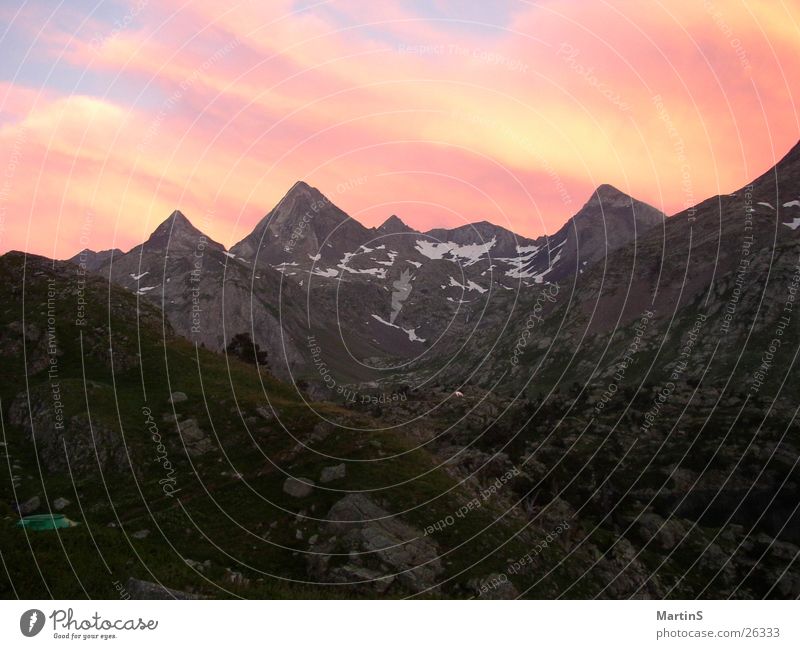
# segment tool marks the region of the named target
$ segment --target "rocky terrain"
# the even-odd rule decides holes
[[[609,186],[601,185],[582,209],[554,235],[531,240],[484,221],[449,230],[415,231],[394,214],[378,228],[367,228],[351,218],[315,188],[298,181],[247,237],[228,250],[202,233],[179,211],[169,216],[145,242],[126,253],[84,251],[70,260],[88,272],[111,280],[161,308],[172,327],[182,335],[214,350],[223,350],[235,334],[246,333],[270,355],[272,372],[281,378],[310,383],[323,393],[322,363],[338,383],[354,384],[395,379],[398,369],[438,368],[453,356],[453,346],[462,346],[477,326],[513,317],[514,305],[538,286],[574,275],[663,222],[663,214]],[[310,336],[318,350],[316,355],[309,353]]]
[[[298,182],[246,239],[226,251],[177,211],[131,252],[82,253],[66,263],[12,252],[0,257],[0,409],[7,474],[0,485],[0,545],[9,580],[0,587],[5,597],[210,597],[743,598],[800,596],[800,491],[796,361],[800,340],[797,306],[800,283],[800,145],[774,167],[734,194],[713,197],[671,218],[607,185],[600,186],[576,215],[554,235],[531,240],[484,221],[451,230],[413,231],[395,214],[377,229],[361,226],[306,183]],[[20,514],[62,511],[80,526],[44,534],[15,527]]]

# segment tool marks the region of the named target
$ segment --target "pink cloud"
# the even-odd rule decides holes
[[[208,234],[228,245],[242,237],[298,177],[306,179],[367,224],[376,225],[394,211],[420,229],[487,218],[530,237],[553,232],[579,208],[595,186],[607,181],[670,213],[685,207],[675,141],[680,138],[691,161],[693,200],[737,188],[771,165],[797,140],[800,129],[792,89],[799,86],[797,10],[784,5],[725,5],[705,11],[703,2],[670,3],[669,11],[629,3],[521,5],[505,29],[465,30],[413,14],[404,3],[338,2],[315,11],[293,12],[293,2],[224,5],[206,0],[189,4],[176,0],[147,6],[134,27],[114,34],[94,22],[78,36],[50,31],[44,35],[45,53],[109,80],[109,90],[123,88],[130,100],[63,94],[7,83],[0,87],[0,144],[10,152],[21,131],[26,137],[10,190],[4,194],[6,214],[0,249],[16,247],[64,257],[78,250],[86,210],[95,213],[93,248],[134,245],[176,206],[192,217],[213,212]],[[342,193],[337,187],[364,176],[367,180]]]

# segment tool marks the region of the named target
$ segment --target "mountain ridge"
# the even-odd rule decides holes
[[[234,253],[253,247],[253,241],[261,236],[260,231],[267,229],[274,233],[295,210],[298,203],[305,208],[300,214],[312,217],[326,205],[336,209],[333,213],[340,217],[340,223],[351,221],[367,232],[371,230],[389,234],[406,233],[416,233],[434,236],[443,233],[457,233],[472,229],[476,231],[494,229],[513,235],[522,241],[529,242],[552,237],[562,228],[570,223],[581,211],[572,216],[553,233],[540,235],[534,239],[517,233],[506,227],[484,219],[449,228],[445,227],[435,227],[423,232],[410,227],[396,214],[391,215],[377,227],[371,229],[339,208],[322,191],[299,179],[265,216],[259,220],[251,231],[241,239],[228,247],[210,238],[192,223],[190,219],[179,209],[175,210],[151,232],[147,240],[138,245],[153,243],[163,246],[172,232],[172,237],[186,233],[196,236],[203,235],[214,245]],[[583,207],[610,202],[614,200],[642,205],[663,215],[660,211],[608,184],[601,184],[590,195]],[[87,248],[81,251],[96,254],[107,251],[96,251]],[[123,252],[116,247],[115,252]]]

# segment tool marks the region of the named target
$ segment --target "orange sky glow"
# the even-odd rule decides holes
[[[671,214],[712,195],[737,189],[775,163],[800,138],[800,123],[793,94],[800,86],[800,4],[786,1],[576,2],[572,0],[500,3],[335,1],[305,4],[289,1],[136,0],[106,3],[97,13],[80,3],[13,2],[2,5],[3,51],[9,53],[0,70],[0,252],[18,248],[60,259],[82,249],[129,248],[143,240],[173,209],[180,209],[206,234],[228,246],[243,238],[298,178],[314,185],[357,220],[374,227],[394,213],[419,230],[489,220],[529,237],[552,233],[584,204],[594,187],[606,182]]]

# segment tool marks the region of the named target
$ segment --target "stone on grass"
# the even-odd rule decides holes
[[[288,477],[283,485],[283,491],[290,496],[297,498],[303,498],[311,494],[315,483],[311,480],[306,478],[300,478]]]
[[[71,504],[71,501],[62,497],[58,497],[53,502],[53,507],[56,511],[60,511],[64,509]]]
[[[22,503],[18,504],[17,508],[20,514],[24,516],[32,513],[39,509],[41,502],[39,496],[35,496]]]
[[[346,467],[344,463],[323,468],[320,477],[320,483],[327,483],[339,479],[344,478],[346,474]]]

